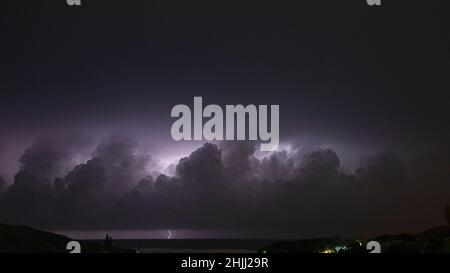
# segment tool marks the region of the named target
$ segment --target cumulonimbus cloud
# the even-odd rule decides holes
[[[256,154],[255,142],[225,142],[217,144],[206,143],[186,157],[180,159],[172,176],[151,173],[147,167],[153,159],[147,155],[139,153],[138,143],[129,137],[113,135],[100,142],[94,150],[90,159],[77,165],[60,177],[53,177],[72,161],[71,152],[77,149],[63,144],[64,150],[54,143],[67,143],[65,139],[55,142],[39,139],[25,152],[20,161],[22,166],[12,185],[2,188],[0,179],[0,221],[61,229],[88,228],[212,228],[288,230],[299,236],[355,235],[394,231],[413,226],[418,229],[443,221],[442,210],[450,198],[450,175],[446,168],[437,169],[433,166],[449,166],[449,157],[425,155],[407,164],[391,153],[382,153],[363,160],[354,174],[342,171],[339,157],[331,148],[317,149],[307,152],[279,150],[261,157]],[[427,206],[422,206],[418,199],[427,198]]]

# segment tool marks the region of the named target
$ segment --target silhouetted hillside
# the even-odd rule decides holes
[[[274,243],[259,249],[259,252],[270,253],[355,253],[367,253],[371,252],[366,247],[369,241],[374,241],[379,242],[381,249],[381,253],[450,253],[450,226],[440,226],[429,229],[424,232],[415,235],[411,234],[383,235],[370,239],[363,240],[359,239],[351,239],[345,240],[338,238],[329,238],[289,241]]]
[[[49,232],[39,231],[26,226],[20,226],[0,224],[0,252],[7,253],[15,253],[19,252],[24,253],[66,253],[70,252],[66,248],[68,242],[73,240],[65,236]],[[82,253],[98,253],[121,252],[133,252],[130,250],[125,250],[113,247],[105,247],[104,245],[88,242],[79,241],[81,245]]]

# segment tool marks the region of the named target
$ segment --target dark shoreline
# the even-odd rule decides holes
[[[450,253],[450,225],[445,225],[432,228],[424,232],[417,234],[382,235],[371,239],[357,239],[324,238],[295,240],[260,239],[116,239],[112,238],[107,244],[104,240],[77,240],[81,245],[82,253],[134,253],[139,252],[180,253],[253,253],[257,252],[266,253],[368,253],[368,243],[372,241],[378,242],[381,246],[382,252],[395,253]],[[68,253],[67,243],[74,240],[66,236],[50,232],[41,231],[25,226],[19,226],[0,224],[0,253]]]

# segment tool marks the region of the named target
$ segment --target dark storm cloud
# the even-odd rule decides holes
[[[85,223],[94,226],[102,220],[100,223],[108,223],[108,220],[97,215],[104,215],[117,201],[119,196],[130,190],[137,185],[137,188],[143,188],[146,180],[138,181],[148,172],[147,167],[151,160],[149,156],[139,154],[137,149],[139,144],[132,138],[118,134],[114,134],[99,143],[93,154],[91,159],[85,163],[78,165],[63,178],[55,181],[55,187],[58,191],[58,195],[55,200],[56,208],[55,215],[65,222],[77,226],[79,222]]]
[[[184,186],[191,190],[200,192],[201,191],[205,191],[214,190],[220,188],[224,185],[223,176],[224,178],[224,168],[222,160],[222,153],[216,145],[208,143],[192,153],[188,157],[180,159],[178,166],[177,164],[176,173],[182,179]]]
[[[262,177],[270,180],[274,180],[278,179],[283,180],[292,179],[295,165],[295,161],[291,154],[284,150],[281,151],[278,151],[273,153],[269,156],[262,159],[259,167]]]
[[[151,161],[150,155],[140,154],[138,149],[139,143],[129,136],[125,136],[118,134],[114,134],[100,143],[93,154],[93,158],[99,160],[104,168],[110,182],[109,188],[118,192],[122,192],[131,188],[141,178],[149,172],[148,167]]]
[[[253,229],[281,230],[296,236],[348,236],[374,234],[384,232],[420,229],[443,221],[443,210],[450,197],[449,174],[450,159],[448,154],[426,154],[406,164],[393,153],[383,153],[363,159],[354,174],[341,171],[339,156],[330,148],[320,148],[302,153],[295,149],[288,151],[282,150],[260,156],[256,151],[254,142],[239,142],[221,143],[217,145],[208,143],[178,161],[175,175],[151,175],[145,166],[149,163],[149,156],[138,155],[139,145],[131,138],[113,135],[99,143],[88,161],[75,167],[63,177],[55,179],[53,185],[40,182],[38,177],[21,171],[15,176],[14,184],[6,188],[0,196],[0,221],[29,224],[49,228],[205,228]],[[429,200],[425,206],[421,199]]]
[[[220,145],[222,152],[223,163],[228,175],[237,178],[253,174],[256,170],[257,166],[257,162],[253,156],[256,150],[257,143],[249,141],[230,141],[228,142],[222,142]]]
[[[36,178],[44,180],[50,180],[58,176],[63,175],[76,164],[77,156],[87,153],[92,141],[88,137],[76,135],[77,134],[71,135],[67,134],[62,137],[54,136],[39,137],[34,142],[19,159],[20,167],[20,172],[35,176]]]
[[[0,176],[0,195],[4,190],[6,185],[4,184],[6,184],[3,177]]]

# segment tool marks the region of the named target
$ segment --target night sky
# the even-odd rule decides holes
[[[363,0],[341,1],[176,1],[82,1],[82,7],[69,7],[64,0],[52,1],[6,1],[0,9],[0,175],[0,222],[21,223],[47,228],[245,228],[259,229],[263,222],[268,229],[295,230],[300,237],[339,234],[353,235],[397,231],[414,231],[443,223],[445,204],[450,201],[450,110],[448,96],[450,84],[450,9],[447,1],[382,1],[382,7],[370,7]],[[202,96],[205,104],[280,105],[280,150],[271,154],[257,154],[254,143],[227,142],[210,144],[172,140],[170,110],[176,104],[193,105],[193,96]],[[70,211],[79,221],[63,218]],[[84,212],[91,207],[92,214]]]

